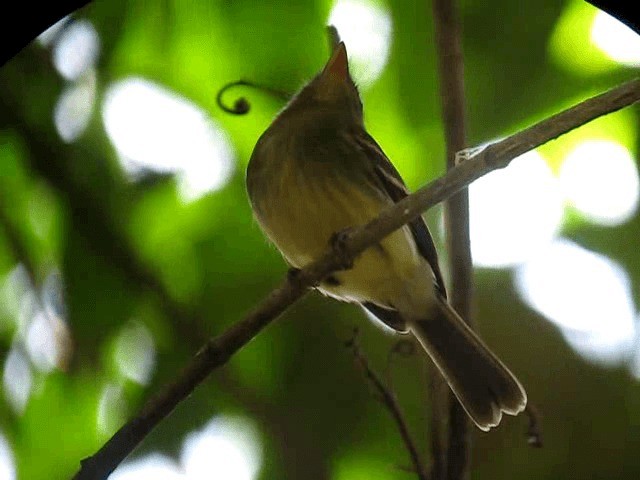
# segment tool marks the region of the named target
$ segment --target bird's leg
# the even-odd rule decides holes
[[[288,280],[292,283],[296,283],[299,279],[301,269],[294,267],[289,267],[287,274]]]

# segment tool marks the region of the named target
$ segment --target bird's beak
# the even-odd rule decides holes
[[[339,42],[334,51],[331,57],[327,63],[322,73],[322,77],[325,78],[329,77],[335,80],[344,81],[349,77],[348,62],[346,48],[344,42]]]

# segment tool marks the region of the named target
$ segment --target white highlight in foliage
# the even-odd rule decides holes
[[[16,472],[13,454],[11,447],[2,433],[0,433],[0,479],[5,480],[16,480]]]
[[[155,347],[152,335],[146,327],[139,323],[135,322],[124,327],[116,341],[115,348],[115,361],[119,370],[121,375],[128,379],[140,384],[147,384],[151,377],[155,364]]]
[[[563,201],[559,192],[558,183],[544,159],[536,151],[531,151],[513,160],[508,167],[494,171],[482,177],[469,186],[470,203],[470,225],[471,247],[474,264],[486,267],[507,267],[522,263],[548,244],[554,237],[560,225],[563,215]]]
[[[123,394],[123,386],[112,383],[104,385],[98,404],[97,417],[97,427],[99,432],[106,436],[111,436],[122,424],[125,419],[126,405],[126,401]]]
[[[210,421],[202,430],[188,434],[183,443],[179,464],[163,455],[153,453],[137,460],[124,463],[109,477],[113,480],[206,480],[213,479],[236,480],[256,480],[263,460],[257,432],[252,424],[242,418],[219,416]]]
[[[564,194],[571,204],[593,222],[607,226],[617,225],[629,219],[637,209],[640,185],[636,163],[628,150],[616,142],[600,140],[589,140],[581,143],[568,155],[562,164],[559,177]]]
[[[131,78],[111,85],[108,89],[103,106],[103,118],[107,132],[118,152],[124,168],[133,176],[145,170],[179,173],[181,194],[187,200],[195,199],[208,192],[222,188],[229,180],[233,169],[231,145],[222,130],[196,105],[173,92],[141,78]]]
[[[99,37],[91,22],[86,20],[77,20],[67,26],[54,46],[53,55],[53,63],[60,74],[68,80],[75,80],[86,71],[90,68],[94,66],[99,54]]]
[[[593,21],[590,34],[591,42],[613,60],[629,66],[640,66],[640,36],[627,26],[612,16],[605,12],[600,10],[596,14]]]
[[[331,12],[327,23],[335,26],[347,47],[352,73],[358,84],[365,87],[371,84],[379,77],[387,63],[392,33],[392,24],[390,14],[378,6],[368,2],[355,0],[338,0]]]
[[[257,434],[252,424],[243,419],[224,417],[216,417],[203,430],[189,435],[184,442],[181,457],[188,479],[201,480],[216,478],[231,480],[255,480],[260,468],[262,457]]]
[[[77,139],[85,130],[90,120],[94,105],[96,90],[95,70],[89,69],[86,74],[76,82],[66,87],[59,97],[54,109],[54,123],[59,135],[65,142],[69,143]]]
[[[543,251],[517,271],[516,284],[519,293],[529,305],[558,326],[569,344],[584,358],[606,364],[617,364],[629,359],[635,336],[635,314],[630,282],[626,273],[618,264],[603,256],[587,250],[567,240],[556,240]]]
[[[3,375],[3,386],[4,394],[9,404],[15,412],[21,415],[23,413],[31,393],[32,385],[32,374],[28,359],[24,353],[17,348],[13,347],[7,356],[5,361]]]
[[[58,366],[61,354],[60,350],[60,346],[56,338],[56,333],[54,328],[55,320],[48,318],[44,311],[39,309],[31,320],[26,335],[26,348],[33,363],[40,371],[49,372]]]
[[[154,453],[132,461],[129,461],[118,467],[109,478],[112,480],[189,480],[179,469],[175,462],[163,455]]]
[[[62,27],[66,24],[69,19],[69,15],[67,15],[48,28],[40,34],[37,38],[37,42],[46,47],[50,47],[53,41],[58,35]]]

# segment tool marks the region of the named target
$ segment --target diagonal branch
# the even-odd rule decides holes
[[[221,335],[208,341],[172,384],[168,385],[149,401],[140,413],[126,424],[94,455],[84,460],[74,479],[105,479],[130,452],[145,438],[147,434],[181,402],[215,369],[226,363],[228,359],[319,281],[334,271],[340,269],[346,259],[353,259],[368,247],[419,215],[425,210],[446,199],[490,171],[507,166],[514,158],[598,117],[613,112],[640,100],[640,80],[636,79],[590,99],[485,148],[431,183],[386,210],[378,217],[363,227],[354,229],[341,245],[340,253],[329,248],[318,260],[289,277],[243,319]]]

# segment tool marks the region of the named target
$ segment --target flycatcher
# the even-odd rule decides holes
[[[346,49],[341,41],[323,70],[297,94],[259,139],[251,157],[247,172],[247,189],[256,219],[266,235],[280,251],[291,267],[302,268],[323,254],[334,233],[369,222],[383,210],[409,194],[399,174],[377,143],[366,131],[363,122],[363,107],[356,87],[349,73]],[[525,408],[527,398],[524,389],[515,377],[466,324],[448,303],[445,286],[439,267],[435,246],[424,220],[419,217],[366,250],[354,261],[353,268],[333,273],[317,287],[321,292],[342,301],[359,304],[397,332],[413,334],[441,372],[457,398],[476,425],[486,431],[499,424],[503,412],[514,416]]]

